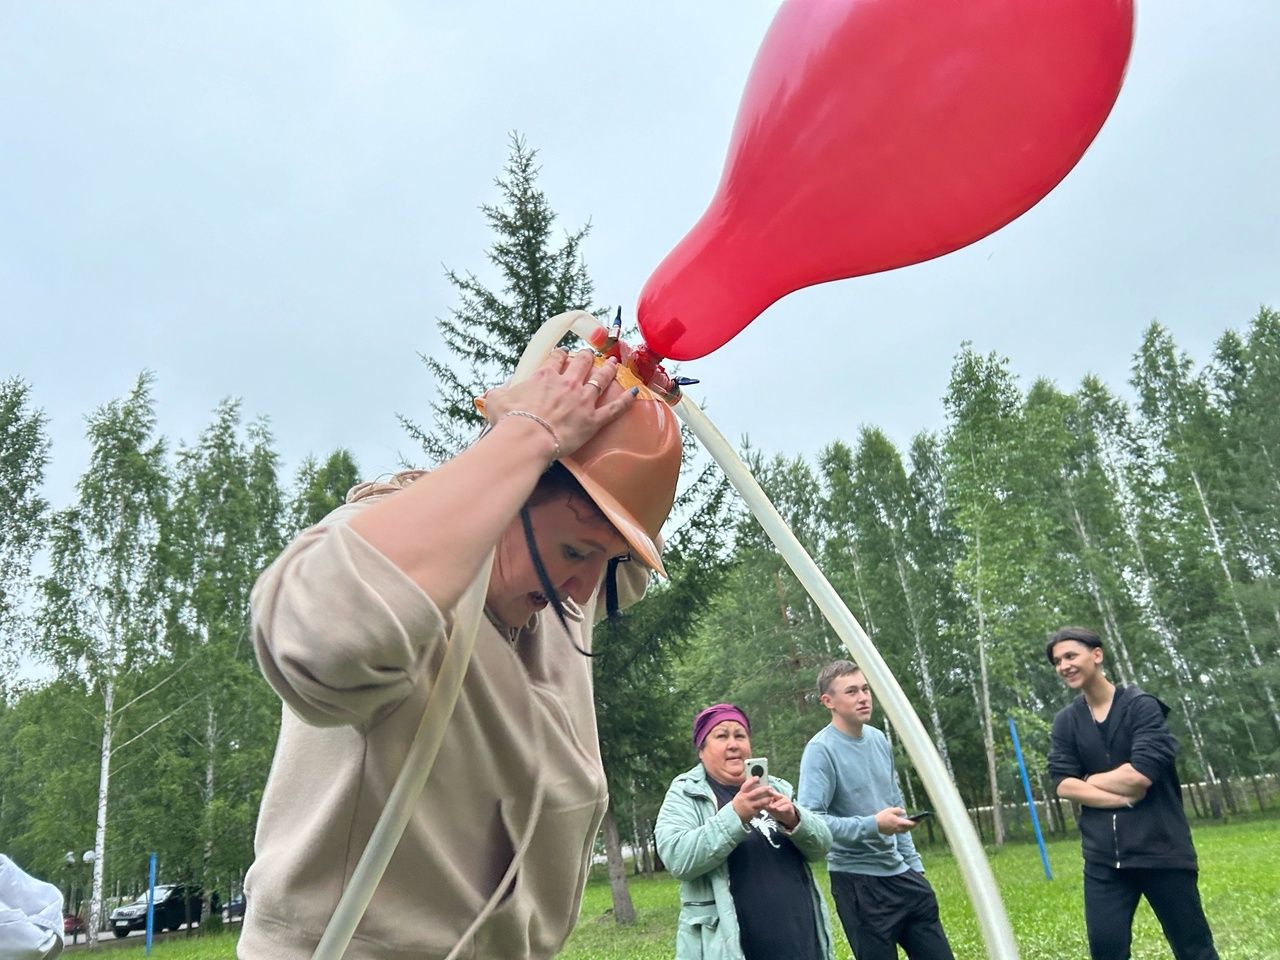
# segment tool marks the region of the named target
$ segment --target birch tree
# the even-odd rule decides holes
[[[908,526],[918,509],[900,454],[881,430],[867,427],[860,434],[856,455],[839,441],[826,449],[820,457],[830,493],[827,504],[837,537],[856,541],[861,554],[875,559],[868,566],[868,579],[873,585],[880,612],[876,643],[907,690],[917,693],[916,700],[922,702],[940,755],[953,779],[954,775],[937,689],[938,622],[932,596],[924,586],[917,558],[912,553]]]
[[[1133,383],[1138,392],[1148,440],[1159,462],[1166,492],[1183,520],[1176,543],[1170,543],[1171,550],[1178,550],[1181,567],[1191,575],[1201,557],[1211,557],[1220,579],[1221,597],[1233,616],[1243,652],[1275,730],[1280,733],[1280,706],[1275,689],[1263,674],[1263,659],[1241,599],[1238,549],[1230,540],[1230,497],[1223,495],[1222,473],[1227,455],[1220,444],[1225,433],[1218,412],[1209,405],[1205,382],[1193,374],[1190,358],[1178,352],[1168,333],[1154,323],[1148,330],[1135,362]],[[1198,543],[1207,549],[1193,555],[1188,548]]]
[[[1149,463],[1127,407],[1094,377],[1086,377],[1077,393],[1081,415],[1095,441],[1098,463],[1114,493],[1123,537],[1115,562],[1123,568],[1124,581],[1136,608],[1139,639],[1143,633],[1155,640],[1148,657],[1140,658],[1135,667],[1136,678],[1144,683],[1153,677],[1166,677],[1173,691],[1200,770],[1208,782],[1215,816],[1220,815],[1221,795],[1217,773],[1201,725],[1202,693],[1198,679],[1201,670],[1213,668],[1203,663],[1193,672],[1193,652],[1183,640],[1170,591],[1148,558],[1150,537],[1145,531],[1144,515],[1152,510],[1142,506],[1154,468]]]
[[[31,561],[47,534],[48,504],[40,494],[49,451],[45,415],[31,406],[30,387],[18,378],[0,381],[0,503],[3,507],[0,511],[0,698],[4,697],[7,660],[24,643],[25,605],[32,581]]]
[[[100,729],[99,770],[95,821],[90,942],[95,942],[102,919],[103,876],[109,816],[110,785],[113,756],[147,731],[120,738],[129,709],[157,688],[133,690],[129,674],[159,655],[158,555],[169,487],[162,440],[156,436],[150,374],[143,373],[125,398],[109,402],[89,416],[90,463],[77,485],[78,503],[54,515],[50,551],[50,574],[41,582],[37,649],[65,677],[76,679],[92,692],[98,704]]]
[[[973,678],[978,703],[993,822],[994,841],[998,847],[1004,841],[999,765],[996,753],[993,688],[997,678],[994,661],[1001,609],[999,589],[1002,576],[1019,562],[1019,530],[1013,518],[1010,480],[1017,440],[1016,422],[1020,398],[1006,362],[992,355],[982,357],[966,345],[955,363],[945,401],[948,419],[944,443],[947,482],[957,530],[962,542],[962,554],[954,575],[960,592],[968,604],[968,623],[959,627],[962,637],[975,650],[977,671]]]
[[[263,786],[257,778],[223,790],[221,781],[238,754],[250,754],[265,771],[274,737],[274,696],[258,675],[248,634],[249,595],[258,573],[278,551],[283,502],[275,477],[276,458],[269,431],[261,421],[242,429],[239,401],[224,401],[195,444],[178,452],[167,571],[171,580],[172,639],[176,660],[191,663],[185,679],[194,705],[187,734],[198,747],[199,862],[194,871],[204,890],[204,916],[211,916],[210,899],[220,875],[242,873],[251,859],[251,813]]]

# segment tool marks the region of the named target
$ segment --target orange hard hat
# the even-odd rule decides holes
[[[665,578],[666,572],[657,543],[660,530],[673,505],[682,458],[681,434],[673,410],[625,367],[619,366],[614,377],[624,389],[638,388],[636,401],[618,418],[601,428],[595,435],[572,454],[559,459],[632,549],[633,556]],[[483,397],[475,399],[477,408],[484,412]],[[597,356],[594,364],[601,367],[605,358]]]
[[[635,402],[619,417],[604,427],[580,448],[560,461],[575,477],[584,490],[632,548],[633,556],[666,578],[656,538],[673,505],[682,456],[681,436],[674,412],[660,399],[642,387]]]

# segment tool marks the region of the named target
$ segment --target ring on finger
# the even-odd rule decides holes
[[[603,394],[603,385],[593,379],[590,378],[585,381],[584,385],[592,387],[596,390],[598,394]]]

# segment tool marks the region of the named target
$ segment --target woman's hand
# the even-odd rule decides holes
[[[491,389],[485,393],[485,416],[493,424],[514,411],[523,411],[545,421],[558,446],[558,456],[568,456],[577,450],[601,428],[621,415],[635,399],[633,392],[622,388],[616,381],[617,360],[611,357],[598,367],[594,365],[594,353],[589,349],[580,350],[571,357],[562,349],[553,350],[542,365],[532,376],[520,383]]]
[[[732,801],[733,808],[744,825],[748,823],[762,810],[768,807],[775,793],[757,777],[748,777],[743,783]]]
[[[766,807],[775,820],[787,830],[792,832],[799,824],[799,816],[798,811],[791,800],[779,792],[771,790],[771,797]]]

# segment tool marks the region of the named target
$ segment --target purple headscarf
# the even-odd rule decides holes
[[[731,719],[738,720],[750,734],[750,724],[744,712],[738,707],[729,703],[721,703],[705,708],[695,716],[693,723],[693,742],[696,749],[700,749],[707,736],[714,727],[723,721]]]

